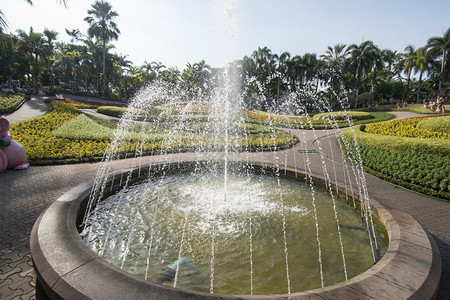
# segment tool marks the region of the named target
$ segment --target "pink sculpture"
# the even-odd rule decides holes
[[[9,122],[4,118],[0,118],[0,172],[2,172],[7,168],[13,168],[16,170],[22,170],[28,168],[29,164],[26,157],[26,152],[24,147],[13,139],[9,131]]]

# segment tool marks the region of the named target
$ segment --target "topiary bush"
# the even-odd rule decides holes
[[[314,115],[313,119],[318,120],[325,120],[329,118],[332,118],[336,120],[346,120],[350,118],[354,120],[365,120],[373,118],[372,114],[368,113],[369,112],[355,111],[338,111],[336,112],[332,112],[322,113]]]
[[[432,132],[444,133],[450,135],[450,116],[444,116],[440,117],[430,118],[425,118],[421,120],[417,123],[417,128],[420,130],[424,130]]]

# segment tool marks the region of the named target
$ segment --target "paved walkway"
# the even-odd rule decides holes
[[[9,114],[1,115],[1,117],[5,117],[11,124],[19,123],[29,119],[31,119],[45,115],[48,111],[48,107],[43,98],[39,96],[31,96],[31,99],[24,102],[22,106],[18,110],[14,112]]]
[[[35,286],[36,275],[33,270],[29,246],[29,236],[33,225],[40,213],[61,195],[75,186],[95,177],[101,163],[86,163],[84,164],[49,166],[33,166],[23,171],[8,170],[0,174],[0,223],[0,299],[39,299]],[[443,263],[443,271],[439,299],[450,299],[450,228],[447,221],[450,215],[450,203],[445,202],[410,192],[383,182],[371,176],[366,177],[370,197],[389,208],[400,208],[414,216],[432,235],[436,241],[441,252]],[[313,145],[321,148],[329,157],[339,162],[341,158],[337,145],[335,131],[308,131],[292,130],[302,141],[292,149],[276,152],[241,154],[235,158],[263,161],[269,161],[280,165],[286,164],[292,167],[306,168],[304,157],[297,150],[310,150],[315,139],[323,137]],[[320,154],[309,154],[313,173],[319,175],[324,174]],[[343,168],[338,168],[328,160],[325,165],[332,180],[342,178]],[[115,163],[114,168],[121,169],[129,167],[133,162],[132,160],[122,160]],[[31,116],[32,111],[23,106],[16,114],[17,118]],[[143,160],[154,160],[158,157],[147,157]],[[183,157],[188,154],[180,154],[179,158]],[[404,114],[400,117],[414,116]],[[205,153],[204,157],[213,155]]]

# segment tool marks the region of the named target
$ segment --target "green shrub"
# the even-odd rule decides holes
[[[99,113],[106,115],[115,117],[120,118],[122,117],[126,110],[127,109],[123,107],[109,106],[99,106],[96,111]]]
[[[443,133],[450,134],[450,116],[442,116],[444,117],[426,118],[422,120],[417,124],[417,128],[421,130],[426,130],[432,132],[438,132]]]
[[[109,146],[109,142],[118,123],[98,119],[91,116],[80,115],[80,111],[73,104],[53,102],[49,104],[49,113],[45,116],[12,125],[11,132],[15,139],[25,147],[29,161],[32,165],[74,163],[101,160],[103,155]],[[142,151],[143,155],[157,154],[167,148],[174,152],[184,152],[198,149],[202,151],[217,150],[223,150],[226,144],[223,137],[196,134],[187,132],[171,132],[155,126],[143,126],[135,125],[125,134],[120,137],[116,153],[119,158]],[[295,136],[282,131],[277,131],[243,136],[235,136],[230,138],[229,145],[238,150],[262,151],[271,150],[275,147],[279,150],[294,145],[298,141]]]
[[[8,95],[0,92],[0,113],[7,113],[15,110],[25,99],[24,95],[20,94],[12,95]]]
[[[372,134],[362,131],[361,130],[361,126],[356,126],[352,128],[347,128],[342,131],[342,134],[349,138],[353,139],[353,132],[354,132],[359,143],[384,150],[409,151],[409,150],[421,153],[426,153],[430,154],[437,153],[441,155],[450,155],[450,140],[446,139],[436,139],[416,138],[392,136],[376,134]]]
[[[392,182],[426,194],[446,199],[450,199],[450,183],[448,174],[450,174],[450,166],[448,163],[448,158],[450,154],[450,140],[436,139],[425,139],[391,136],[376,134],[372,134],[361,131],[361,125],[343,130],[340,140],[345,146],[348,158],[357,161],[357,152],[353,137],[355,133],[363,164],[366,169],[377,176]]]
[[[350,119],[359,120],[365,120],[374,118],[375,117],[371,114],[367,112],[357,111],[338,111],[336,112],[332,112],[322,113],[314,115],[313,119],[318,120],[325,120],[331,118],[335,119],[336,120],[347,120],[350,116]]]

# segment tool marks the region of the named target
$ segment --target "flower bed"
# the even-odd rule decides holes
[[[84,117],[78,117],[81,112],[72,104],[57,102],[49,102],[50,114],[11,126],[11,135],[27,149],[27,156],[31,164],[37,165],[42,164],[53,164],[70,163],[100,160],[109,146],[113,131],[103,128],[101,135],[95,130],[106,126],[96,125]],[[199,147],[205,151],[212,150],[222,150],[226,142],[221,138],[216,138],[198,135],[193,136],[180,132],[180,139],[169,139],[173,142],[167,142],[166,136],[160,132],[155,132],[153,137],[149,139],[143,144],[138,139],[130,138],[120,143],[117,150],[119,157],[136,153],[136,149],[142,150],[143,155],[149,155],[169,148],[175,151],[190,151]],[[251,136],[244,140],[235,139],[230,142],[236,149],[269,150],[274,148],[281,149],[292,146],[298,141],[294,136],[281,131],[274,133],[261,133],[255,136]]]
[[[85,101],[81,100],[65,99],[46,99],[45,102],[48,103],[52,102],[63,103],[78,104],[85,105],[89,105],[95,107],[101,106],[105,106],[104,102],[98,101]],[[127,107],[127,104],[125,103],[108,103],[108,106]]]
[[[416,126],[424,119],[422,118],[414,118],[410,119],[404,119],[378,123],[374,124],[369,124],[365,127],[365,131],[368,133],[386,135],[402,137],[424,138],[441,139],[450,139],[450,134],[443,132],[434,131],[430,131],[425,129],[420,129]],[[450,121],[450,117],[441,117],[444,118],[448,118]]]
[[[347,155],[351,160],[356,161],[359,154],[365,168],[368,172],[386,180],[413,190],[444,199],[450,199],[450,165],[447,160],[450,155],[450,140],[446,134],[424,133],[411,124],[419,123],[422,118],[415,118],[383,123],[374,125],[372,129],[368,126],[357,126],[343,130],[340,140]],[[356,134],[357,146],[352,135]]]

